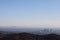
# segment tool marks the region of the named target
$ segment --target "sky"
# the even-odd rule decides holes
[[[0,0],[0,26],[15,26],[26,27],[30,28],[28,27],[32,28],[31,27],[35,28],[39,27],[37,28],[42,27],[58,27],[59,29],[60,25],[60,0]]]

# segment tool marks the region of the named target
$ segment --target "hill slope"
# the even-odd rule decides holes
[[[60,40],[60,35],[54,34],[41,35],[37,35],[28,33],[16,33],[12,34],[4,34],[6,35],[0,34],[0,40]]]

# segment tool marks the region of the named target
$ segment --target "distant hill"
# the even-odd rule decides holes
[[[53,29],[45,28],[47,29],[43,28],[13,28],[15,27],[11,28],[12,27],[4,28],[0,27],[0,31],[4,31],[4,33],[17,33],[26,32],[36,34],[40,34],[38,35],[42,34],[40,35],[46,34],[55,33],[56,34],[60,34],[60,29]]]

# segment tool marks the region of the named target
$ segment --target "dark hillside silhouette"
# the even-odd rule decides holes
[[[22,33],[18,33],[8,34],[1,34],[0,32],[0,40],[60,40],[60,35],[54,34],[49,34],[43,35],[39,35],[28,33],[24,33],[26,32]]]

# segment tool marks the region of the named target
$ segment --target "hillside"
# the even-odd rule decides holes
[[[0,40],[60,40],[60,35],[54,34],[41,35],[31,34],[32,33],[27,33],[23,32],[25,33],[19,33],[7,34],[1,34],[0,32]]]

